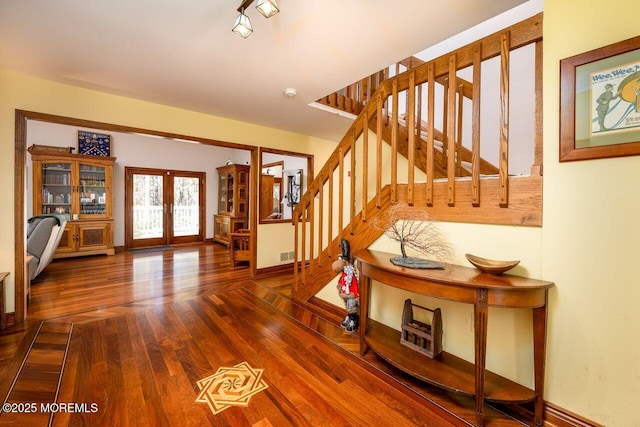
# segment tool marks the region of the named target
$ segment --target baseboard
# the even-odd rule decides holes
[[[5,313],[6,328],[7,327],[12,326],[16,324],[15,319],[15,312],[8,312],[10,313]]]
[[[282,274],[293,273],[294,267],[294,263],[285,264],[268,267],[257,269],[256,274],[257,279],[265,278]]]
[[[337,306],[326,301],[316,297],[312,297],[307,303],[307,305],[310,309],[328,320],[332,321],[336,324],[340,324],[340,322],[344,319],[345,315],[345,309]]]
[[[590,421],[585,418],[545,401],[543,417],[546,426],[569,427],[604,427],[603,425]]]

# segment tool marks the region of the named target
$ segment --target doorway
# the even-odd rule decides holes
[[[27,297],[25,284],[28,276],[24,267],[26,251],[26,225],[27,199],[29,194],[29,188],[27,184],[27,136],[28,122],[32,121],[57,124],[77,128],[83,128],[131,134],[137,134],[217,147],[223,147],[240,150],[250,151],[250,164],[256,166],[259,162],[258,147],[249,145],[179,134],[102,122],[92,121],[44,113],[15,109],[14,179],[14,226],[15,232],[14,241],[15,245],[14,262],[14,293],[6,296],[14,298],[15,304],[14,323],[20,323],[25,320],[27,312]],[[249,206],[250,228],[257,229],[257,192],[258,168],[252,166],[250,174],[250,181],[251,185]],[[251,276],[256,276],[256,254],[253,250],[250,266]],[[256,247],[258,233],[251,233],[251,246]],[[126,222],[126,214],[122,216]]]
[[[125,248],[129,249],[185,243],[203,242],[205,226],[205,183],[206,173],[200,172],[129,167],[125,167]]]

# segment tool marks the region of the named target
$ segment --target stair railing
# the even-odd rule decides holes
[[[434,60],[412,67],[397,75],[375,83],[377,89],[369,95],[362,86],[353,89],[364,102],[358,115],[296,207],[293,216],[295,231],[294,298],[306,300],[319,291],[331,278],[330,264],[339,252],[339,238],[347,237],[354,251],[370,245],[382,232],[368,225],[369,221],[393,204],[402,203],[424,210],[433,220],[541,226],[542,158],[540,113],[541,103],[542,14],[522,22]],[[510,51],[530,44],[535,46],[534,76],[536,112],[530,119],[536,122],[532,174],[514,179],[509,176],[509,127]],[[500,112],[497,174],[491,179],[480,179],[487,166],[482,164],[480,154],[480,129],[481,73],[482,63],[494,57],[500,57]],[[468,169],[463,168],[464,157],[462,146],[464,123],[470,121],[471,144]],[[440,115],[443,130],[439,133],[436,127],[437,92],[441,93]],[[464,82],[458,76],[459,71],[472,66],[472,82]]]

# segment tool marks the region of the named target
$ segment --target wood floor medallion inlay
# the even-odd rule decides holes
[[[250,400],[252,396],[268,387],[265,381],[262,379],[263,369],[254,369],[247,362],[243,362],[232,367],[222,367],[218,369],[216,373],[197,382],[201,391],[195,402],[200,402],[208,404],[213,414],[217,414],[232,406],[248,406]]]

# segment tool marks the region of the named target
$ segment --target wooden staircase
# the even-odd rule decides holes
[[[350,241],[352,252],[371,245],[383,232],[370,226],[370,221],[394,204],[404,204],[420,211],[427,218],[442,221],[540,226],[542,221],[542,185],[541,62],[542,18],[540,14],[434,60],[416,66],[389,78],[376,80],[376,87],[361,105],[358,115],[295,209],[293,217],[295,232],[295,274],[292,298],[306,302],[335,277],[330,265],[340,253],[339,242],[343,237]],[[510,52],[531,43],[535,48],[535,115],[524,119],[536,122],[531,175],[514,177],[509,175],[509,127],[511,122],[509,106],[509,84]],[[500,59],[499,141],[494,141],[500,164],[494,166],[480,158],[480,126],[482,122],[480,107],[482,63],[495,57]],[[442,133],[435,128],[436,88],[444,94],[438,101],[443,125]],[[473,69],[473,80],[467,83],[458,76],[459,70]],[[463,146],[463,131],[471,135],[470,147]],[[342,92],[363,94],[365,87]],[[464,107],[465,99],[470,99],[471,108]],[[466,131],[463,123],[472,123]],[[422,100],[423,88],[427,96]]]

